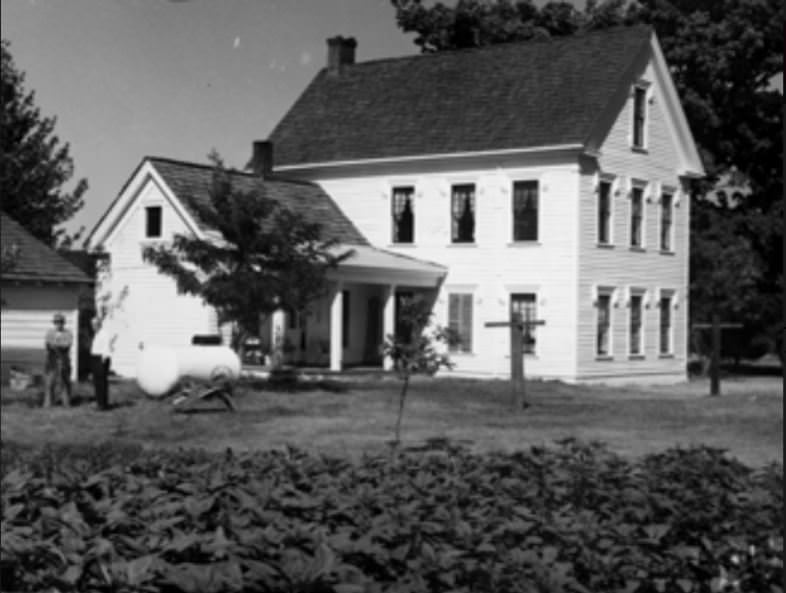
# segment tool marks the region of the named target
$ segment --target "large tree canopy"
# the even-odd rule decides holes
[[[214,169],[208,205],[192,204],[201,220],[214,231],[208,239],[176,234],[172,243],[149,246],[143,251],[144,259],[155,264],[161,272],[175,278],[180,292],[198,296],[218,311],[220,321],[236,323],[235,346],[241,346],[245,336],[258,335],[261,319],[280,307],[293,312],[304,311],[311,302],[324,294],[326,287],[326,273],[350,254],[336,252],[336,241],[323,239],[321,224],[306,221],[303,217],[264,195],[261,191],[242,192],[233,187],[231,176],[217,155],[213,154]]]
[[[782,217],[783,213],[782,143],[782,93],[772,86],[772,78],[783,71],[782,25],[786,17],[786,4],[781,0],[588,0],[583,12],[568,2],[548,2],[539,9],[532,0],[460,0],[453,6],[419,0],[392,0],[400,29],[416,35],[414,41],[424,53],[553,36],[572,35],[613,26],[650,23],[656,31],[707,171],[707,178],[694,185],[692,199],[691,306],[693,317],[701,320],[713,310],[747,321],[748,325],[770,334],[778,328],[783,271]],[[731,184],[737,199],[725,199],[718,189]]]
[[[82,196],[87,188],[86,179],[79,180],[71,192],[63,188],[72,178],[74,169],[67,142],[63,145],[54,132],[56,118],[42,116],[35,104],[35,93],[24,89],[24,73],[17,69],[10,53],[8,40],[3,40],[0,44],[2,55],[2,81],[0,89],[2,100],[0,171],[0,207],[36,237],[52,247],[60,240],[67,238],[62,230],[58,231],[56,226],[70,219],[83,205]]]

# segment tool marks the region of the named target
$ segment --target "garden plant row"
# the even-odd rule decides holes
[[[48,448],[34,452],[2,445],[2,591],[223,592],[532,592],[677,593],[731,591],[779,593],[783,575],[783,470],[780,464],[754,470],[710,448],[674,449],[632,461],[613,454],[601,445],[569,441],[511,454],[476,454],[446,441],[354,461],[324,457],[293,449],[260,453],[151,452],[132,447]]]

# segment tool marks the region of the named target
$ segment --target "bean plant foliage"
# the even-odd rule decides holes
[[[435,441],[403,450],[394,465],[383,454],[352,461],[315,455],[294,449],[238,454],[210,454],[198,451],[154,452],[108,446],[27,451],[2,445],[2,589],[11,591],[218,592],[562,592],[677,593],[735,591],[779,593],[783,570],[783,466],[751,469],[710,448],[674,449],[632,461],[615,455],[601,445],[565,440],[552,447],[509,453],[476,454],[448,442]]]

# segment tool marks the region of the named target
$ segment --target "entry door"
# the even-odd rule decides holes
[[[396,292],[395,299],[395,306],[394,317],[395,321],[394,325],[396,338],[408,338],[411,331],[408,325],[402,320],[401,315],[402,302],[413,298],[414,294],[412,291],[402,291]]]
[[[380,365],[382,362],[382,357],[380,349],[384,339],[383,332],[383,324],[381,304],[379,297],[369,297],[367,305],[367,312],[366,335],[364,354],[364,364],[373,365]]]

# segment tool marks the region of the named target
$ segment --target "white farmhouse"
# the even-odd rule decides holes
[[[382,364],[377,351],[383,335],[396,331],[396,304],[401,297],[421,292],[432,298],[435,320],[458,331],[462,341],[453,347],[454,374],[506,376],[510,369],[508,332],[484,324],[507,319],[512,308],[544,321],[525,345],[527,375],[571,381],[679,381],[685,378],[690,204],[686,183],[704,172],[654,31],[647,27],[630,27],[573,37],[356,63],[354,39],[328,39],[328,62],[273,131],[268,141],[255,143],[255,174],[235,173],[236,180],[275,194],[281,202],[325,223],[326,233],[355,248],[355,255],[334,274],[330,296],[307,314],[291,316],[286,337],[291,360],[339,369],[356,364]],[[128,334],[117,358],[118,371],[130,374],[137,340],[187,344],[190,335],[216,331],[214,315],[196,299],[176,295],[173,283],[140,261],[144,241],[167,239],[175,232],[208,233],[189,207],[190,200],[206,200],[209,168],[161,159],[145,159],[92,234],[92,242],[110,252],[115,282],[132,285],[126,315]]]

